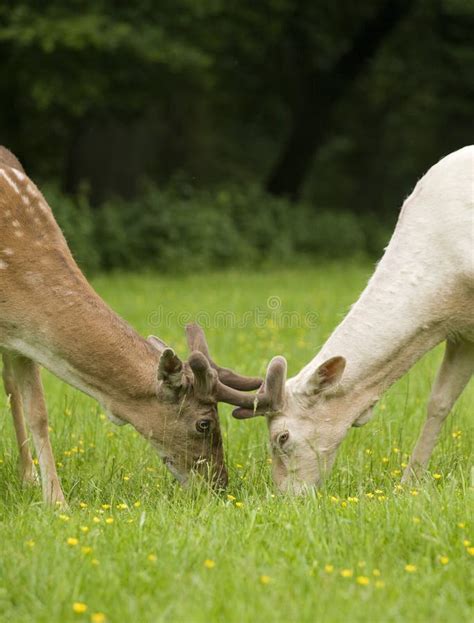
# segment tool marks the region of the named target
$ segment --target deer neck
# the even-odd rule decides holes
[[[398,238],[394,237],[385,255],[361,296],[350,312],[329,338],[319,353],[289,384],[295,393],[307,393],[309,380],[321,364],[332,356],[343,356],[346,360],[346,369],[334,395],[335,399],[342,398],[340,416],[349,418],[349,425],[374,404],[385,391],[427,352],[446,337],[446,315],[442,303],[441,290],[433,280],[424,279],[423,270],[431,268],[424,261],[414,262],[412,254],[416,249],[406,253],[398,246]],[[437,301],[436,308],[432,301]]]
[[[21,170],[0,166],[0,254],[2,258],[0,284],[3,295],[0,299],[0,347],[21,354],[41,364],[63,380],[95,398],[109,411],[129,422],[137,406],[154,395],[159,352],[138,335],[130,326],[109,308],[88,283],[77,266],[49,207],[40,192]]]
[[[29,298],[34,304],[34,311],[20,329],[10,330],[6,346],[15,351],[36,361],[64,381],[99,401],[110,416],[132,423],[135,410],[146,401],[156,397],[156,380],[159,352],[145,340],[128,324],[108,307],[89,285],[75,265],[60,272],[49,271],[49,284],[46,294],[47,301],[43,299],[42,288],[33,287]]]

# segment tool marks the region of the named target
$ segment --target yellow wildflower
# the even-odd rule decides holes
[[[415,565],[411,564],[406,564],[404,568],[406,572],[411,573],[415,573],[417,569],[417,568]]]
[[[112,524],[114,522],[114,518],[112,517],[108,517],[107,519],[106,517],[105,523],[108,524]]]
[[[329,574],[333,573],[334,570],[334,566],[330,564],[326,564],[324,567],[324,571]]]
[[[80,614],[81,614],[87,611],[87,607],[88,608],[86,604],[81,602],[74,602],[72,608],[75,613]]]
[[[351,578],[353,575],[353,571],[350,569],[343,569],[340,571],[340,575],[345,578]]]
[[[213,569],[215,566],[215,561],[211,559],[206,559],[203,564],[208,569]]]
[[[150,562],[155,562],[157,561],[157,557],[156,555],[151,553],[151,554],[148,555],[147,558]]]
[[[79,542],[77,538],[73,537],[69,537],[67,540],[67,544],[71,546],[76,546]]]
[[[449,562],[449,558],[447,556],[443,555],[441,556],[439,556],[439,562],[443,565],[447,565]]]
[[[96,612],[91,615],[91,623],[105,623],[106,619],[106,615],[100,612]]]
[[[356,579],[356,580],[359,585],[366,586],[370,583],[370,579],[366,576],[358,576]]]
[[[264,585],[266,585],[270,583],[271,582],[271,578],[267,575],[261,575],[260,578],[260,583]]]

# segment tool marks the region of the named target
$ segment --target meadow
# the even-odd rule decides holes
[[[371,422],[347,435],[331,476],[320,490],[298,499],[279,496],[272,485],[265,419],[235,422],[226,406],[219,407],[231,482],[224,494],[214,494],[198,481],[186,491],[174,482],[152,449],[130,427],[114,428],[94,402],[44,372],[53,447],[70,510],[53,510],[43,507],[39,488],[22,488],[17,475],[17,450],[6,396],[0,391],[0,621],[12,623],[90,622],[183,622],[194,623],[258,621],[287,622],[460,622],[472,620],[474,595],[473,464],[474,383],[467,388],[447,422],[424,480],[409,486],[400,485],[401,474],[425,417],[425,405],[443,351],[441,346],[425,357],[381,399]],[[296,373],[314,354],[356,298],[374,268],[367,262],[344,262],[297,269],[256,272],[226,272],[174,277],[151,274],[117,274],[100,276],[92,281],[99,293],[144,336],[154,332],[186,356],[183,322],[209,313],[208,341],[216,361],[249,374],[263,374],[271,356],[282,353],[288,358],[289,373]]]

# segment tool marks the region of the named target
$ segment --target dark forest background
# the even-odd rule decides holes
[[[426,169],[446,154],[474,141],[474,1],[466,0],[238,0],[34,1],[17,0],[0,5],[0,142],[12,149],[45,192],[80,262],[87,269],[186,266],[190,261],[205,266],[319,255],[332,257],[358,253],[378,254],[391,231],[403,199]]]

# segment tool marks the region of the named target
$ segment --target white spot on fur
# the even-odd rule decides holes
[[[13,179],[11,179],[4,169],[0,169],[0,177],[1,175],[13,190],[18,193],[20,192],[18,187],[16,183]]]
[[[27,195],[26,194],[22,194],[21,196],[21,200],[25,206],[29,206],[30,205],[30,201]]]
[[[23,237],[23,232],[19,230],[15,230],[14,233],[15,236],[19,238]]]
[[[43,276],[39,273],[37,273],[30,271],[28,271],[24,273],[24,281],[33,286],[39,286],[43,284],[44,282]]]
[[[6,269],[8,266],[7,262],[4,261],[0,259],[0,269]]]
[[[20,222],[16,219],[12,221],[12,226],[16,228],[19,228],[20,226]]]
[[[7,248],[3,249],[3,254],[8,256],[12,256],[14,253],[12,249],[10,248]]]
[[[12,169],[13,172],[16,177],[19,181],[23,181],[26,177],[22,172],[16,169]]]

